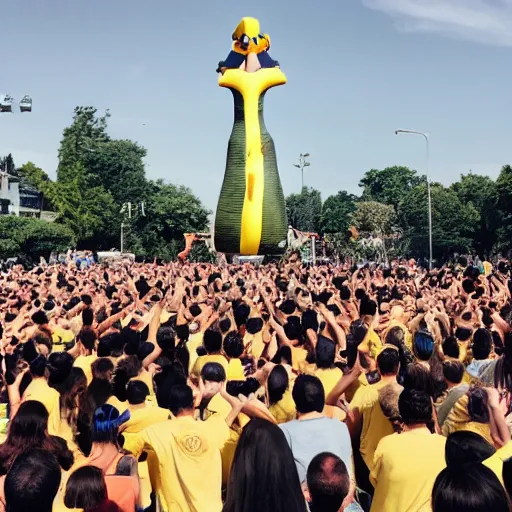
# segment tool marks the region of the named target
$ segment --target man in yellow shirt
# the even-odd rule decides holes
[[[204,348],[206,349],[207,355],[198,357],[191,372],[195,375],[199,376],[204,365],[210,362],[218,363],[222,365],[227,373],[228,369],[228,361],[222,353],[222,336],[219,331],[212,329],[207,329],[204,334],[203,341]]]
[[[359,350],[369,353],[374,361],[382,348],[382,342],[378,334],[375,332],[374,327],[378,320],[377,315],[377,303],[374,301],[364,297],[360,304],[360,320],[368,327],[368,331],[366,337],[360,345]]]
[[[432,434],[427,427],[433,416],[433,410],[431,398],[425,392],[405,390],[399,396],[399,412],[404,424],[404,431],[399,434],[393,434],[383,438],[376,449],[370,479],[375,488],[374,498],[372,503],[371,512],[394,512],[403,511],[426,512],[431,511],[431,496],[434,483],[439,473],[446,467],[445,456],[446,438],[437,434]]]
[[[194,399],[192,389],[186,385],[174,385],[169,392],[170,409],[175,418],[149,427],[125,442],[125,447],[138,457],[145,448],[153,450],[158,460],[160,473],[166,477],[159,480],[156,493],[161,512],[170,512],[177,510],[192,512],[221,512],[223,504],[221,495],[222,479],[222,469],[220,449],[229,437],[229,427],[241,410],[243,403],[223,393],[230,402],[232,408],[226,417],[219,414],[212,415],[207,421],[195,421],[194,416]]]
[[[324,388],[325,396],[329,394],[343,375],[341,370],[334,365],[336,354],[336,349],[337,345],[330,339],[322,335],[318,335],[318,340],[315,349],[315,360],[316,364],[312,373],[314,375],[320,379]],[[310,373],[307,369],[305,373]]]
[[[145,429],[151,426],[171,419],[171,415],[169,410],[161,408],[147,401],[150,394],[149,387],[143,382],[138,380],[134,380],[129,382],[127,389],[128,410],[130,411],[130,418],[120,428],[120,432],[123,434],[125,441],[134,435],[139,434]],[[159,479],[161,478],[158,468],[158,460],[153,452],[149,450],[147,459],[140,458],[138,465],[138,470],[140,482],[140,503],[144,509],[148,508],[151,503],[151,491],[157,488]],[[150,474],[154,476],[150,480]]]
[[[85,328],[80,331],[77,340],[77,346],[79,353],[78,357],[75,358],[74,366],[82,369],[86,376],[88,385],[92,382],[92,365],[97,358],[96,351],[96,333],[91,329]]]
[[[235,381],[245,380],[245,377],[242,363],[240,359],[244,351],[244,346],[243,341],[239,334],[235,331],[228,333],[224,339],[223,344],[224,352],[229,362],[228,363],[227,380],[237,380]]]
[[[381,439],[386,436],[393,434],[394,430],[391,423],[383,413],[379,401],[379,393],[384,387],[391,386],[395,389],[397,395],[404,389],[396,383],[400,365],[399,354],[397,348],[391,347],[383,350],[377,358],[377,367],[381,378],[378,382],[372,385],[362,387],[357,390],[351,403],[347,423],[352,439],[359,442],[361,455],[369,470],[371,470],[375,451]]]

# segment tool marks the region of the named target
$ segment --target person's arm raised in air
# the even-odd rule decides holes
[[[340,398],[346,391],[359,377],[363,373],[363,369],[360,363],[358,354],[354,367],[348,372],[341,377],[333,388],[326,397],[326,405],[337,406],[338,402]]]
[[[498,389],[493,388],[487,388],[489,416],[491,428],[491,434],[494,442],[497,448],[501,448],[510,442],[511,438],[510,432],[507,426],[505,415],[506,413],[506,400],[501,399]]]
[[[28,366],[24,371],[20,371],[15,380],[10,385],[7,381],[7,386],[9,402],[10,406],[10,418],[12,419],[16,414],[18,410],[21,403],[20,385],[24,376],[29,370]]]
[[[113,325],[127,316],[130,312],[134,310],[135,306],[135,303],[133,303],[116,314],[111,316],[104,321],[98,326],[97,331],[99,337],[103,332],[108,330]]]
[[[161,324],[161,315],[163,307],[161,301],[153,306],[152,310],[153,316],[149,325],[148,334],[148,341],[154,344],[153,350],[143,361],[143,367],[147,369],[152,363],[157,360],[160,356],[162,352],[162,348],[158,345],[157,341],[157,334]]]
[[[345,332],[341,326],[337,323],[335,315],[322,303],[319,305],[319,309],[325,320],[328,325],[334,334],[340,350],[346,350],[346,336]]]

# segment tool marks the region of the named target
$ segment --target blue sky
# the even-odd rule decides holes
[[[272,56],[280,62],[289,84],[271,91],[266,98],[266,124],[276,143],[281,176],[286,195],[300,189],[300,174],[293,166],[301,152],[312,153],[305,183],[320,189],[324,198],[341,189],[358,193],[358,182],[366,170],[400,164],[424,170],[424,142],[418,137],[395,137],[394,130],[402,127],[431,133],[431,172],[433,179],[449,184],[467,170],[496,176],[502,164],[512,163],[510,111],[511,106],[512,0],[258,0],[250,9],[232,0],[215,2],[204,0],[2,0],[0,39],[2,63],[0,91],[19,97],[29,92],[35,101],[32,115],[0,115],[0,154],[12,152],[18,165],[30,159],[54,176],[57,160],[57,151],[63,128],[70,123],[76,105],[93,105],[101,111],[111,108],[110,135],[136,140],[148,149],[147,176],[189,186],[211,209],[215,208],[223,177],[227,144],[232,122],[232,95],[217,86],[216,65],[230,50],[232,31],[242,16],[259,17],[263,30],[272,36]]]

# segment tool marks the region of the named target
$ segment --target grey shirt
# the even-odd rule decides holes
[[[306,480],[307,469],[312,459],[321,452],[330,452],[341,458],[345,464],[350,475],[353,479],[353,466],[351,441],[348,429],[345,423],[326,417],[302,420],[295,420],[279,425],[284,434],[291,449],[294,457],[301,482]]]

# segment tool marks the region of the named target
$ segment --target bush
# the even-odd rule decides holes
[[[33,260],[37,260],[41,256],[48,257],[52,251],[64,251],[75,244],[74,234],[70,229],[65,226],[36,219],[19,217],[10,215],[0,216],[0,259],[4,259],[23,255]]]

